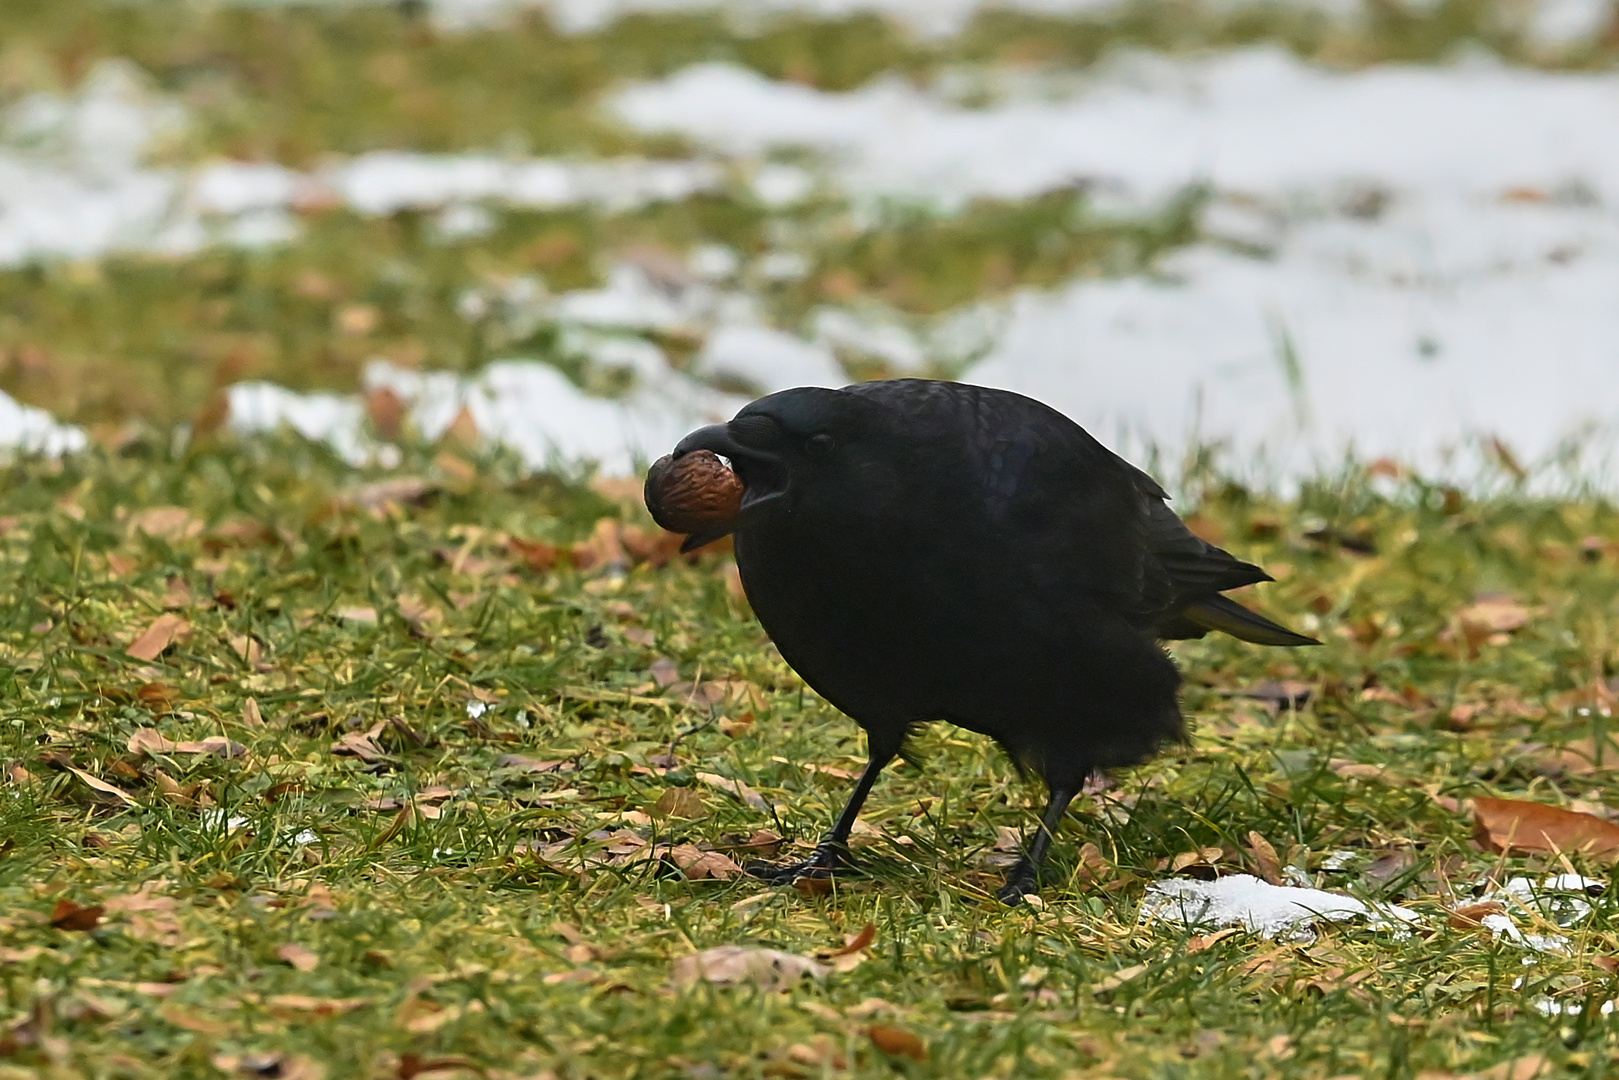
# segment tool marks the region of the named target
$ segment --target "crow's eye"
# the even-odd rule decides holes
[[[833,437],[824,433],[819,433],[807,439],[806,447],[809,453],[816,456],[823,456],[832,450],[835,444]]]

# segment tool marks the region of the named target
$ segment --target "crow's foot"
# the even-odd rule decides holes
[[[743,868],[747,874],[775,885],[787,884],[802,878],[832,878],[837,871],[853,866],[853,861],[845,846],[828,841],[820,844],[809,858],[788,864],[775,864],[762,861],[750,861]]]
[[[998,899],[1008,906],[1015,906],[1022,902],[1024,897],[1037,894],[1039,885],[1037,868],[1026,859],[1022,859],[1009,872],[1005,883],[997,893]]]

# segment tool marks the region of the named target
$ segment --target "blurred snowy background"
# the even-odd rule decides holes
[[[437,438],[458,418],[536,466],[589,460],[622,474],[758,392],[913,372],[1025,391],[1061,408],[1123,453],[1173,464],[1196,446],[1221,446],[1226,468],[1271,483],[1336,465],[1348,453],[1458,478],[1557,466],[1611,489],[1619,407],[1619,12],[1611,0],[850,0],[581,0],[344,4],[29,3],[0,12],[0,380],[0,441],[52,451],[178,425],[259,430],[288,424],[358,460],[388,460],[392,440]]]

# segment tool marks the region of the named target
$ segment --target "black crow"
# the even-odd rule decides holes
[[[1063,814],[1092,771],[1135,764],[1183,734],[1176,668],[1156,639],[1199,637],[1214,629],[1266,646],[1316,644],[1219,594],[1271,577],[1194,535],[1167,505],[1164,489],[1061,413],[1020,394],[951,382],[903,379],[778,392],[745,406],[731,422],[697,430],[678,443],[673,460],[703,449],[727,458],[744,487],[740,509],[690,535],[687,550],[733,533],[736,560],[749,603],[784,657],[810,687],[867,730],[870,760],[843,812],[811,859],[766,871],[773,881],[830,873],[846,861],[849,832],[874,782],[917,725],[941,719],[995,739],[1018,765],[1043,777],[1050,796],[1040,827],[999,894],[1009,904],[1038,888],[1038,869]],[[667,521],[655,471],[648,479],[648,505]]]

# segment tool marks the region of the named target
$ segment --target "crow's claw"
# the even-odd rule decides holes
[[[1018,862],[1007,875],[1006,882],[997,893],[998,900],[1009,906],[1017,906],[1025,896],[1038,894],[1039,885],[1037,868],[1025,859]]]
[[[824,841],[809,858],[788,864],[775,864],[757,860],[746,863],[743,868],[747,874],[775,885],[787,884],[803,878],[831,879],[837,871],[853,866],[853,861],[844,846]]]

